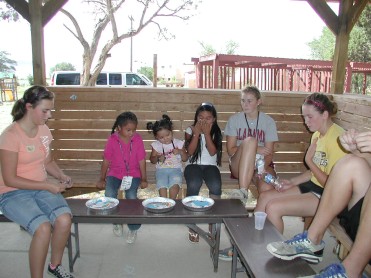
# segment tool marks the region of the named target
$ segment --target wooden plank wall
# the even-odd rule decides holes
[[[334,99],[338,106],[338,112],[334,120],[337,124],[341,125],[345,129],[353,128],[359,131],[371,131],[371,96],[358,95],[344,94],[342,95],[333,95]]]
[[[138,132],[142,135],[149,158],[150,145],[154,138],[146,129],[146,123],[160,118],[164,113],[170,116],[174,124],[174,133],[177,138],[184,139],[184,130],[193,123],[196,108],[203,102],[212,102],[218,111],[218,123],[223,131],[229,117],[240,110],[240,92],[236,90],[220,90],[168,88],[101,88],[79,87],[50,87],[49,89],[56,93],[55,110],[48,124],[52,131],[54,137],[53,150],[54,157],[62,168],[74,178],[74,187],[94,187],[94,183],[98,178],[103,149],[117,115],[125,111],[133,111],[139,119]],[[278,175],[284,175],[296,174],[304,170],[303,157],[309,141],[310,135],[303,123],[300,109],[304,99],[309,94],[301,93],[263,92],[263,103],[261,110],[272,116],[276,121],[279,134],[279,141],[275,146],[275,159]],[[223,148],[223,164],[221,169],[223,178],[223,188],[230,186],[236,188],[238,181],[230,179],[228,160],[224,143]],[[154,166],[148,162],[147,167],[149,183],[154,183]]]

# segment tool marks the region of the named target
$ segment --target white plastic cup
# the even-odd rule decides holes
[[[260,230],[262,230],[264,226],[267,215],[265,212],[258,211],[260,212],[256,212],[254,213],[255,219],[255,229]]]

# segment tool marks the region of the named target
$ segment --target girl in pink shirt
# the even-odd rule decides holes
[[[122,112],[117,118],[112,128],[112,132],[107,141],[103,155],[103,160],[101,168],[101,175],[96,187],[100,189],[105,189],[105,197],[117,198],[119,189],[125,191],[125,199],[137,199],[137,193],[139,186],[143,189],[147,187],[146,166],[146,155],[144,145],[142,138],[136,131],[138,121],[136,115],[131,112]],[[128,227],[129,228],[126,241],[131,244],[135,241],[140,224],[129,224]],[[120,237],[123,233],[123,229],[122,225],[114,224],[114,234]]]

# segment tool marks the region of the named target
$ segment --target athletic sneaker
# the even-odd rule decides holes
[[[60,264],[53,270],[51,268],[49,263],[48,268],[48,274],[54,277],[61,278],[74,278],[74,276],[65,270]]]
[[[113,224],[113,232],[117,237],[121,237],[123,234],[123,225],[121,224]]]
[[[318,274],[310,276],[300,277],[303,278],[349,278],[347,277],[345,269],[341,263],[335,263],[330,265],[324,269]]]
[[[137,230],[131,230],[129,229],[127,233],[126,243],[127,242],[129,244],[131,244],[135,242],[137,235]]]
[[[307,238],[307,232],[304,232],[295,236],[291,239],[281,242],[274,242],[267,245],[267,250],[274,256],[284,260],[292,260],[295,258],[301,258],[309,262],[314,263],[318,263],[322,260],[325,243],[322,240],[321,243],[317,245],[313,244],[310,239]]]
[[[219,259],[225,261],[232,261],[233,252],[233,248],[231,247],[224,249],[219,251]]]

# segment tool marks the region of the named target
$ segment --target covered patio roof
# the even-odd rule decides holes
[[[298,1],[305,1],[310,5],[326,24],[331,31],[336,35],[336,41],[335,52],[333,62],[333,68],[331,88],[331,93],[342,93],[345,79],[345,70],[347,59],[347,55],[349,40],[349,36],[352,29],[366,5],[371,2],[368,0],[311,0],[295,0]],[[62,7],[68,0],[50,0],[43,4],[43,0],[29,0],[29,3],[25,0],[4,0],[9,4],[28,21],[30,22],[31,28],[33,66],[34,84],[46,84],[45,71],[44,37],[43,28]],[[339,2],[339,15],[336,15],[326,2]]]

